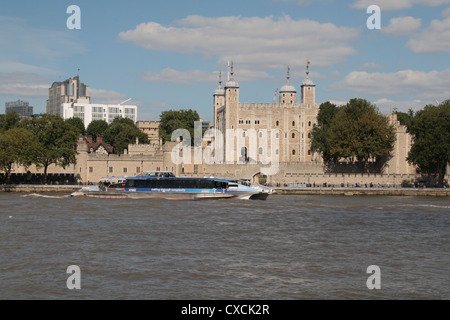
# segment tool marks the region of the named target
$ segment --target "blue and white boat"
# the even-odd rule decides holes
[[[166,171],[150,171],[134,177],[122,177],[102,178],[100,186],[92,186],[84,187],[76,192],[72,193],[72,197],[82,196],[100,198],[130,198],[134,199],[149,198],[159,198],[179,200],[222,199],[242,199],[265,200],[271,192],[225,179],[215,178],[195,178],[175,177],[172,172]]]

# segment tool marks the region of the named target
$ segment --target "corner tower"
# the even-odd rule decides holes
[[[294,86],[291,85],[289,79],[290,81],[290,67],[288,67],[287,76],[287,81],[285,85],[281,88],[279,95],[279,104],[296,104],[297,102],[297,92]]]
[[[228,80],[225,86],[225,115],[226,129],[235,129],[238,121],[237,116],[238,118],[239,96],[239,84],[235,81],[234,76],[233,62],[232,61],[230,66],[229,64]]]
[[[225,90],[222,86],[222,74],[220,71],[219,76],[219,85],[217,89],[215,91],[213,97],[214,97],[213,101],[214,105],[214,117],[213,121],[215,128],[219,127],[218,118],[218,109],[219,109],[224,106],[225,102]]]
[[[306,77],[303,81],[301,87],[301,104],[307,106],[307,108],[311,108],[311,107],[315,106],[315,85],[313,81],[309,78],[309,68],[310,62],[308,59],[306,69],[307,67],[306,75]]]

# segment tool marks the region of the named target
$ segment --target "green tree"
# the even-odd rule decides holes
[[[161,113],[160,118],[159,134],[162,139],[164,143],[171,140],[172,134],[175,130],[180,129],[184,129],[188,130],[191,136],[191,146],[194,142],[194,125],[195,121],[201,121],[197,111],[189,109],[190,110],[175,110],[165,111]]]
[[[103,135],[105,142],[112,145],[114,148],[114,152],[121,154],[127,148],[129,144],[134,144],[136,141],[136,137],[139,141],[139,143],[145,144],[149,144],[148,135],[141,131],[134,123],[131,119],[123,118],[117,118],[113,120],[113,121],[105,131]]]
[[[414,112],[411,108],[407,113],[403,112],[399,112],[397,111],[393,112],[397,115],[397,120],[399,121],[401,125],[405,125],[408,129],[411,126],[412,120],[414,117]]]
[[[442,187],[444,183],[444,179],[446,172],[447,166],[450,161],[450,100],[447,100],[438,106],[428,105],[422,110],[418,111],[413,118],[411,124],[408,128],[408,132],[413,136],[413,144],[409,153],[407,160],[411,163],[418,166],[420,172],[428,174],[437,174],[438,178],[437,185]]]
[[[38,153],[40,148],[39,144],[35,136],[31,131],[24,128],[12,128],[0,134],[0,167],[5,173],[6,179],[6,183],[10,183],[10,177],[13,163],[27,167],[32,164]]]
[[[10,129],[17,127],[20,121],[20,116],[14,111],[4,114],[0,115],[0,132],[4,132]]]
[[[80,118],[76,117],[72,118],[70,118],[65,120],[66,123],[73,127],[76,132],[84,136],[86,134],[86,130],[83,122]]]
[[[34,161],[37,167],[44,167],[44,184],[47,180],[47,170],[51,163],[64,168],[76,162],[76,157],[77,153],[76,149],[78,137],[77,131],[62,118],[58,115],[43,114],[43,117],[24,120],[22,125],[32,131],[39,142],[40,147],[39,152]]]
[[[96,142],[96,137],[99,135],[104,135],[109,126],[107,122],[103,120],[94,120],[89,123],[89,124],[86,129],[86,133],[88,136],[92,136],[94,142],[95,140]]]
[[[314,126],[312,131],[311,150],[314,152],[318,152],[322,154],[323,159],[325,163],[337,162],[338,158],[335,158],[330,152],[331,147],[328,142],[330,138],[331,132],[331,126],[339,109],[336,105],[330,102],[325,102],[320,105],[319,112],[317,118],[318,124]]]
[[[344,158],[356,163],[359,166],[362,173],[367,172],[367,165],[370,160],[374,160],[379,166],[383,166],[389,158],[395,142],[395,132],[393,126],[389,125],[388,120],[378,112],[377,107],[364,99],[352,99],[344,106],[340,107],[330,127],[331,132],[327,140],[329,148],[330,156],[335,159],[339,159]]]

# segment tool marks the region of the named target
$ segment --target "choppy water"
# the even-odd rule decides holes
[[[245,201],[231,200],[209,201],[117,200],[83,199],[49,195],[40,196],[0,192],[0,299],[287,299],[450,299],[450,245],[450,201],[445,198],[308,196],[272,196],[266,201]],[[81,272],[81,290],[68,290],[66,268],[71,265],[79,265]],[[369,290],[365,284],[369,276],[366,272],[369,265],[378,265],[381,271],[381,290]]]

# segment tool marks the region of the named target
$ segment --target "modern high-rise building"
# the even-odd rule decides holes
[[[63,117],[62,103],[72,103],[76,102],[85,103],[90,103],[90,97],[88,93],[88,86],[80,82],[78,74],[76,77],[68,79],[62,82],[54,82],[49,89],[49,97],[47,103],[46,112],[49,114],[57,114]]]
[[[28,101],[16,100],[18,101],[6,102],[5,105],[5,113],[12,112],[16,112],[19,116],[24,117],[31,117],[33,114],[33,107],[29,106],[29,102]]]
[[[86,127],[94,120],[104,120],[110,124],[116,117],[128,118],[136,122],[137,120],[137,106],[133,105],[119,105],[91,104],[91,98],[89,94],[88,86],[80,82],[78,74],[76,77],[68,79],[62,82],[54,82],[49,89],[49,97],[47,101],[47,113],[59,115],[65,119],[76,117],[81,119]]]

